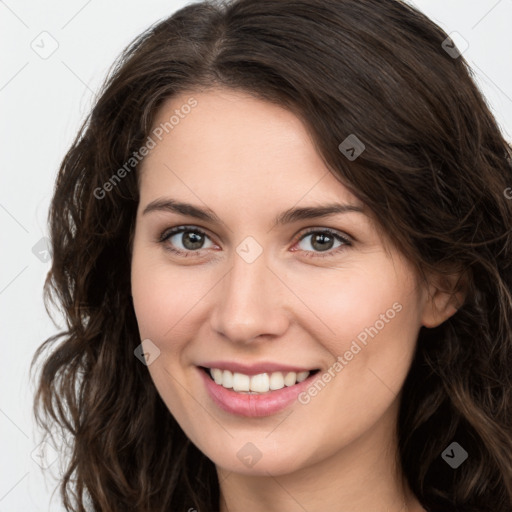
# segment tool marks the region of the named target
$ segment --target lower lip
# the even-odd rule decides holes
[[[251,394],[239,393],[217,384],[208,376],[204,370],[198,368],[210,397],[222,410],[236,415],[248,417],[260,417],[269,416],[277,413],[285,409],[297,400],[298,395],[310,386],[320,372],[310,376],[302,382],[289,387],[285,387],[281,389],[260,394]]]

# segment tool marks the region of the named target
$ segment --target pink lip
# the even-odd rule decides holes
[[[263,373],[280,372],[286,373],[287,372],[294,372],[299,373],[305,371],[311,371],[317,368],[307,368],[284,365],[280,363],[266,362],[261,362],[253,364],[247,364],[225,361],[215,361],[211,362],[206,362],[199,365],[208,368],[215,368],[223,370],[228,370],[232,372],[242,373],[246,375],[255,375]]]
[[[280,412],[297,400],[298,395],[308,387],[309,387],[319,374],[311,375],[305,380],[292,386],[261,394],[248,394],[238,393],[215,383],[201,368],[198,368],[206,387],[208,393],[217,406],[227,412],[241,416],[250,417],[262,417],[271,415]]]

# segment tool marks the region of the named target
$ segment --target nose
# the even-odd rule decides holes
[[[249,263],[236,253],[233,254],[231,269],[225,276],[216,288],[215,306],[210,319],[212,329],[220,335],[235,343],[250,344],[257,340],[278,338],[283,335],[288,328],[290,320],[290,313],[289,304],[291,293],[282,282],[283,277],[270,267],[264,252],[254,261]]]

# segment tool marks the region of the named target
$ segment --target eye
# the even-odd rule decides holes
[[[335,231],[324,228],[311,230],[301,236],[298,243],[299,243],[311,236],[311,240],[307,243],[303,245],[307,246],[304,250],[307,257],[323,257],[332,256],[339,253],[347,248],[347,246],[351,246],[352,244],[348,237],[342,235]],[[340,244],[333,250],[331,250],[336,240]]]
[[[169,229],[163,232],[157,240],[164,245],[165,249],[184,257],[195,256],[201,255],[202,250],[210,248],[214,246],[209,237],[204,231],[196,227],[190,226],[181,226]],[[308,257],[323,257],[332,256],[344,250],[352,244],[351,240],[347,237],[331,229],[323,228],[321,229],[312,229],[301,235],[296,246],[311,236],[311,240],[300,249]],[[205,247],[205,239],[210,240],[210,245]],[[337,241],[339,245],[333,249],[333,246]]]
[[[158,241],[162,243],[166,249],[174,253],[187,257],[192,254],[195,256],[201,253],[202,249],[206,249],[212,246],[204,247],[203,246],[205,238],[209,238],[207,234],[199,228],[188,226],[180,226],[178,227],[166,230],[161,234]]]

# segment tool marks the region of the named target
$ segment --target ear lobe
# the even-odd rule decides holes
[[[452,274],[440,276],[428,285],[428,296],[424,306],[422,317],[422,325],[428,328],[436,327],[440,325],[449,318],[455,314],[462,305],[464,301],[466,293],[461,287],[461,274]]]

